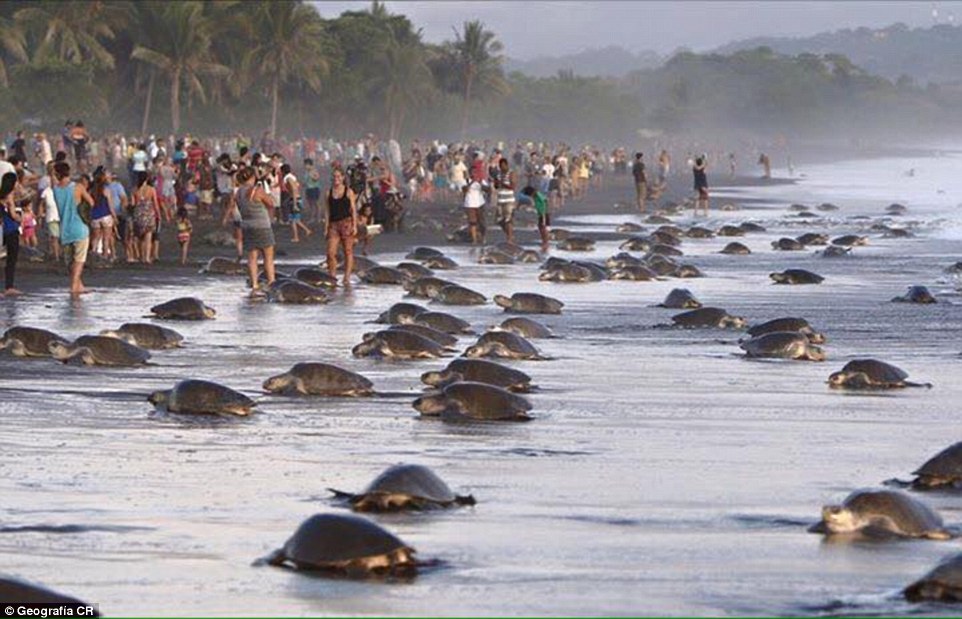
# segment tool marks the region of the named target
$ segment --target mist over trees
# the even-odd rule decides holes
[[[962,126],[962,96],[953,86],[924,85],[909,77],[893,80],[874,75],[838,52],[783,55],[764,47],[724,54],[678,53],[656,68],[636,70],[623,77],[584,77],[567,68],[545,78],[507,70],[499,36],[477,20],[465,20],[440,44],[425,43],[416,24],[376,2],[366,10],[346,12],[330,20],[321,17],[312,3],[290,0],[264,2],[79,0],[0,2],[0,126],[57,129],[65,120],[82,118],[95,132],[244,132],[250,134],[356,136],[367,132],[404,139],[420,135],[454,140],[461,136],[607,142],[621,142],[640,132],[684,133],[734,131],[814,137],[859,132],[945,132]],[[592,63],[623,61],[595,49]]]

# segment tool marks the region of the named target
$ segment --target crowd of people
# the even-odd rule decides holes
[[[542,246],[547,249],[551,213],[601,187],[608,176],[633,177],[638,209],[642,212],[665,191],[672,168],[668,149],[660,149],[650,174],[642,152],[636,153],[632,162],[624,147],[605,151],[591,145],[577,148],[561,143],[425,143],[415,140],[404,153],[396,140],[381,141],[370,135],[357,141],[301,139],[289,141],[275,140],[266,133],[257,142],[246,135],[130,138],[121,134],[92,138],[82,121],[67,122],[54,145],[44,133],[35,133],[30,144],[20,131],[0,150],[3,177],[3,240],[6,253],[5,295],[17,296],[16,269],[22,247],[32,255],[67,260],[72,294],[83,294],[83,266],[91,261],[150,265],[161,258],[162,232],[168,225],[174,229],[181,264],[188,264],[195,221],[217,219],[233,232],[237,260],[248,262],[254,296],[263,294],[257,278],[258,262],[263,261],[267,287],[273,283],[275,230],[289,229],[291,243],[298,243],[323,230],[331,273],[335,275],[340,254],[346,263],[343,281],[349,284],[356,245],[366,254],[374,233],[403,230],[407,209],[426,202],[462,205],[471,243],[485,244],[489,211],[507,240],[514,241],[514,214],[519,205],[535,210]],[[707,155],[689,156],[697,209],[708,210]]]

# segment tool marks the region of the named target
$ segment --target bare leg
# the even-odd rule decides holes
[[[327,242],[327,263],[329,274],[336,279],[337,269],[337,257],[339,242],[338,237],[333,234],[329,234]]]
[[[248,264],[247,263],[249,277],[251,284],[252,294],[256,293],[259,289],[258,272],[258,254],[257,250],[252,250],[248,252],[247,258]]]
[[[354,253],[353,248],[355,239],[353,237],[349,237],[344,240],[345,268],[343,283],[344,287],[350,287],[351,283],[350,279],[354,268]]]
[[[152,249],[153,243],[151,231],[144,234],[141,243],[141,257],[144,264],[152,264]]]
[[[274,246],[270,246],[263,249],[262,251],[264,258],[264,265],[267,282],[268,287],[273,286],[275,279],[275,275],[274,254],[275,256]]]

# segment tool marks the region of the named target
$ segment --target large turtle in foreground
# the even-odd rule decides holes
[[[152,307],[150,311],[160,319],[177,320],[195,320],[212,319],[217,315],[214,309],[207,306],[200,299],[193,297],[180,297]]]
[[[272,393],[353,397],[374,395],[373,383],[362,375],[330,364],[305,362],[296,364],[287,372],[268,378],[263,384],[263,390]]]
[[[9,604],[36,604],[93,606],[75,598],[53,591],[44,587],[7,576],[0,576],[0,603]],[[83,616],[100,616],[98,612]],[[7,608],[12,611],[12,607]]]
[[[828,505],[822,508],[822,520],[810,528],[811,532],[828,534],[860,534],[876,537],[901,537],[946,540],[953,536],[944,527],[942,518],[933,510],[908,494],[893,490],[859,490],[850,494],[841,505]]]
[[[507,312],[537,314],[560,314],[564,305],[561,301],[540,294],[519,292],[513,294],[510,298],[503,295],[495,295],[493,298],[495,303]]]
[[[908,375],[904,370],[893,365],[874,359],[856,359],[847,363],[841,370],[830,375],[828,382],[831,387],[835,388],[858,389],[888,389],[908,387],[931,387],[931,384],[921,384],[907,381]]]
[[[904,589],[903,594],[909,602],[922,602],[929,601],[953,603],[962,602],[962,552],[949,557],[918,580]]]
[[[68,340],[48,330],[33,327],[15,326],[7,330],[0,339],[0,349],[8,349],[13,356],[24,357],[51,357],[50,345],[55,342],[67,344]]]
[[[263,560],[271,565],[321,572],[344,577],[361,578],[378,575],[408,577],[416,575],[417,563],[414,558],[415,550],[375,523],[357,516],[338,514],[317,514],[304,521],[282,547]]]
[[[50,343],[50,352],[54,358],[65,363],[78,358],[84,365],[127,366],[133,366],[145,364],[151,357],[150,352],[116,337],[99,336],[82,336],[78,338],[71,344],[55,341]]]
[[[518,392],[527,392],[532,389],[531,377],[522,371],[491,361],[481,359],[459,358],[452,360],[444,370],[424,372],[421,376],[421,380],[424,384],[437,388],[442,388],[456,382],[478,382],[500,387],[509,391]]]
[[[474,505],[476,502],[473,496],[457,496],[440,477],[426,466],[413,464],[399,464],[390,467],[377,476],[360,494],[348,493],[329,488],[338,498],[347,500],[354,511],[365,512],[390,512],[410,509],[419,510],[467,505]]]
[[[191,414],[231,414],[241,416],[248,416],[257,404],[251,398],[225,386],[205,380],[189,379],[178,382],[172,389],[155,391],[148,397],[148,401],[158,407],[174,413]]]
[[[412,406],[424,416],[439,416],[446,421],[527,421],[531,419],[528,413],[532,405],[523,397],[496,386],[473,382],[456,382],[445,387],[439,393],[422,396],[413,402]]]
[[[962,442],[958,442],[941,451],[927,461],[913,473],[917,477],[910,483],[914,489],[958,488],[962,487]]]

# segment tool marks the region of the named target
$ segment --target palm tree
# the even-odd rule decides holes
[[[507,89],[501,66],[502,57],[499,53],[503,48],[493,32],[486,30],[482,22],[476,20],[463,23],[463,32],[455,31],[455,41],[448,43],[448,54],[452,69],[458,72],[456,76],[463,98],[462,123],[462,137],[466,132],[470,115],[470,109],[475,87],[483,87],[485,95],[489,92],[504,93]]]
[[[9,86],[5,55],[7,55],[15,59],[23,62],[27,61],[26,44],[23,32],[14,21],[4,17],[0,17],[0,52],[0,85],[5,87]]]
[[[37,62],[55,59],[74,64],[91,64],[97,68],[110,69],[114,67],[114,57],[102,42],[114,39],[117,32],[125,26],[130,6],[127,2],[96,0],[66,0],[58,2],[43,2],[17,10],[13,18],[31,31],[36,33],[39,41],[36,47],[33,60]]]
[[[409,110],[422,104],[433,94],[434,88],[433,77],[420,44],[416,42],[401,43],[392,37],[388,44],[379,56],[380,69],[374,85],[379,95],[383,98],[389,125],[389,136],[392,140],[398,138]]]
[[[301,81],[316,93],[320,90],[322,76],[328,72],[328,66],[321,43],[324,32],[323,22],[313,6],[294,0],[276,0],[259,4],[252,16],[251,46],[244,62],[244,72],[249,76],[257,76],[269,82],[271,103],[270,137],[275,137],[281,85],[293,80]]]
[[[156,14],[157,20],[156,40],[146,45],[137,45],[131,53],[131,58],[146,63],[166,75],[170,82],[171,120],[175,134],[180,128],[180,94],[182,82],[186,83],[191,93],[197,96],[202,102],[206,102],[206,92],[202,77],[222,77],[231,73],[228,68],[216,62],[211,52],[212,34],[215,25],[205,11],[205,2],[197,0],[189,1],[163,3]]]

